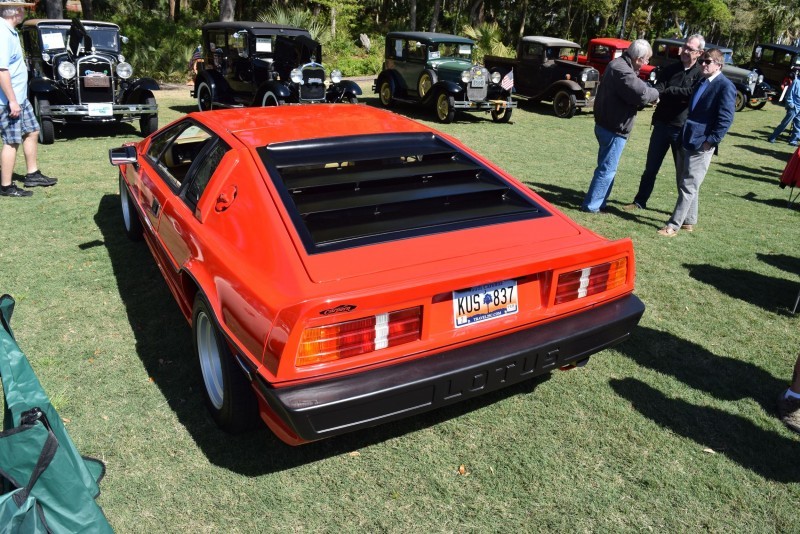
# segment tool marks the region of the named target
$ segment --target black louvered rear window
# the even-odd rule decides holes
[[[272,144],[258,151],[287,208],[309,254],[417,236],[551,215],[501,177],[446,141],[432,134],[415,133],[343,137]]]

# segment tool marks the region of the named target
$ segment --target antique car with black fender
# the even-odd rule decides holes
[[[275,106],[291,103],[357,103],[361,90],[355,82],[343,79],[340,70],[331,70],[329,78],[321,61],[321,47],[306,30],[289,26],[256,22],[213,22],[202,27],[202,60],[198,65],[191,96],[195,97],[200,111],[223,107]]]
[[[474,42],[470,39],[453,35],[427,32],[392,32],[387,34],[383,69],[375,81],[372,90],[379,95],[380,103],[387,108],[398,102],[414,103],[434,107],[438,121],[445,123],[453,122],[456,111],[462,111],[490,113],[494,122],[508,122],[516,105],[511,96],[513,81],[509,78],[505,79],[497,72],[490,72],[487,68],[472,61]]]
[[[105,123],[128,122],[138,119],[142,135],[146,136],[158,129],[158,108],[153,92],[159,89],[158,83],[151,78],[133,78],[133,69],[121,52],[121,44],[128,40],[121,35],[119,26],[108,22],[52,19],[31,19],[23,23],[21,34],[29,72],[29,97],[40,125],[39,139],[42,144],[52,144],[55,139],[55,125],[62,126],[73,123]]]

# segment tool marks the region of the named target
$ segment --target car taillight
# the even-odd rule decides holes
[[[555,304],[560,304],[610,290],[625,284],[627,276],[627,258],[624,257],[614,261],[566,273],[559,275],[555,300]]]
[[[309,328],[303,330],[295,363],[299,367],[337,360],[414,341],[420,338],[421,330],[421,306],[335,324]]]

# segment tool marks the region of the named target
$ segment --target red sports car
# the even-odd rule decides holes
[[[631,240],[609,241],[579,226],[518,181],[453,138],[396,114],[365,106],[316,105],[237,109],[192,113],[140,141],[109,151],[112,164],[119,166],[120,197],[125,230],[132,239],[144,238],[193,331],[194,347],[202,373],[207,404],[218,425],[231,432],[246,429],[259,415],[279,438],[290,444],[299,444],[406,417],[498,389],[556,369],[585,363],[590,355],[626,339],[640,319],[645,305],[633,294],[635,269]]]

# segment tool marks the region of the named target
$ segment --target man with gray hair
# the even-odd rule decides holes
[[[18,147],[22,145],[28,171],[23,182],[24,187],[51,186],[56,184],[56,180],[43,175],[39,170],[37,164],[38,138],[39,127],[32,107],[27,97],[28,73],[16,28],[25,18],[24,3],[16,2],[1,2],[0,8],[0,134],[4,144],[0,153],[0,196],[15,197],[29,197],[33,193],[19,188],[12,182]]]
[[[636,113],[647,104],[656,102],[659,97],[659,92],[638,77],[638,71],[649,62],[652,52],[650,44],[645,40],[640,39],[633,42],[623,54],[609,63],[599,86],[594,106],[595,134],[599,144],[598,160],[589,189],[581,206],[582,211],[593,213],[605,211],[608,198],[611,192],[619,160],[628,137],[633,127]]]
[[[645,209],[653,190],[655,181],[667,151],[671,148],[676,170],[676,183],[679,178],[682,162],[682,153],[680,132],[687,118],[689,104],[693,89],[701,74],[700,66],[697,61],[704,49],[705,43],[703,36],[695,33],[687,38],[680,52],[680,61],[660,70],[655,86],[661,96],[652,118],[652,129],[645,168],[640,180],[639,188],[633,202],[623,208],[629,211],[639,209]]]

